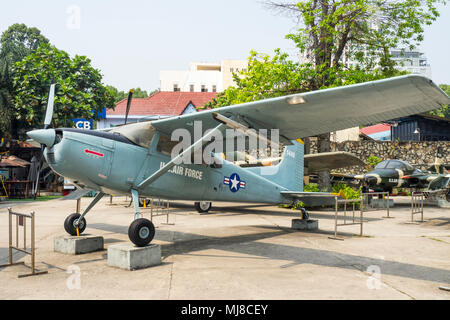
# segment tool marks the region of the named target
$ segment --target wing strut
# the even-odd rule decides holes
[[[178,161],[187,155],[191,155],[196,147],[200,145],[203,146],[204,143],[208,141],[209,138],[225,125],[221,123],[216,127],[207,133],[181,153],[166,164],[161,168],[154,173],[139,184],[137,185],[137,189],[143,188],[152,183],[168,171],[175,166]]]

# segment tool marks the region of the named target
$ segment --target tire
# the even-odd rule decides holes
[[[77,232],[74,224],[81,215],[78,213],[73,213],[66,218],[64,222],[64,228],[67,233],[73,236],[77,236]],[[79,227],[79,234],[83,233],[87,225],[84,216]]]
[[[143,218],[139,218],[141,219],[134,220],[130,225],[128,230],[128,234],[129,238],[136,246],[141,247],[148,245],[153,239],[155,234],[155,228],[153,224],[150,220]]]
[[[198,213],[203,213],[207,212],[211,209],[212,205],[212,203],[207,201],[203,201],[199,202],[195,202],[195,208]]]

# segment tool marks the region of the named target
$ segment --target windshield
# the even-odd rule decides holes
[[[387,160],[381,162],[375,166],[375,169],[380,169],[385,168],[385,167],[388,162]]]
[[[145,148],[149,148],[151,142],[154,135],[155,131],[150,122],[141,122],[137,123],[134,123],[116,127],[112,128],[109,132],[114,133],[118,133],[122,135],[127,138],[134,143]]]

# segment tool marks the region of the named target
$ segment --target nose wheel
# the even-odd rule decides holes
[[[78,219],[82,216],[78,213],[73,213],[66,218],[64,222],[64,227],[67,233],[73,236],[76,236],[80,234],[85,231],[86,225],[86,221],[84,217],[81,220],[78,225],[78,234],[77,231],[77,223]]]
[[[153,224],[150,220],[144,218],[140,218],[133,221],[130,225],[128,230],[128,234],[129,238],[136,246],[141,247],[148,245],[154,237],[155,233],[155,228]]]

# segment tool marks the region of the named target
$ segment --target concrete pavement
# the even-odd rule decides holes
[[[367,213],[368,222],[364,224],[364,237],[357,236],[360,226],[346,226],[339,229],[345,239],[341,241],[329,239],[334,229],[334,211],[310,211],[311,218],[319,220],[319,232],[295,231],[290,228],[292,219],[298,217],[298,211],[257,204],[235,203],[214,203],[210,214],[198,215],[190,202],[171,203],[171,222],[175,225],[164,225],[165,217],[153,218],[157,228],[154,243],[161,244],[163,265],[135,271],[126,271],[107,266],[106,249],[109,245],[128,241],[127,229],[135,215],[121,196],[109,204],[109,198],[105,198],[86,216],[87,224],[86,234],[104,236],[105,250],[77,256],[67,255],[53,251],[53,237],[65,234],[63,223],[66,216],[75,211],[76,202],[57,200],[25,204],[13,207],[18,212],[36,211],[37,267],[49,271],[47,275],[18,279],[16,275],[30,271],[25,266],[14,266],[0,269],[0,299],[396,299],[450,299],[450,292],[439,290],[439,285],[450,285],[450,209],[425,207],[425,222],[411,224],[408,198],[396,198],[396,206],[389,212],[395,219],[382,219],[386,212],[380,211]],[[7,263],[7,209],[0,209],[0,264]],[[29,264],[30,258],[18,252],[16,258]],[[82,208],[86,207],[92,198],[82,198]],[[148,208],[143,217],[149,218]]]

